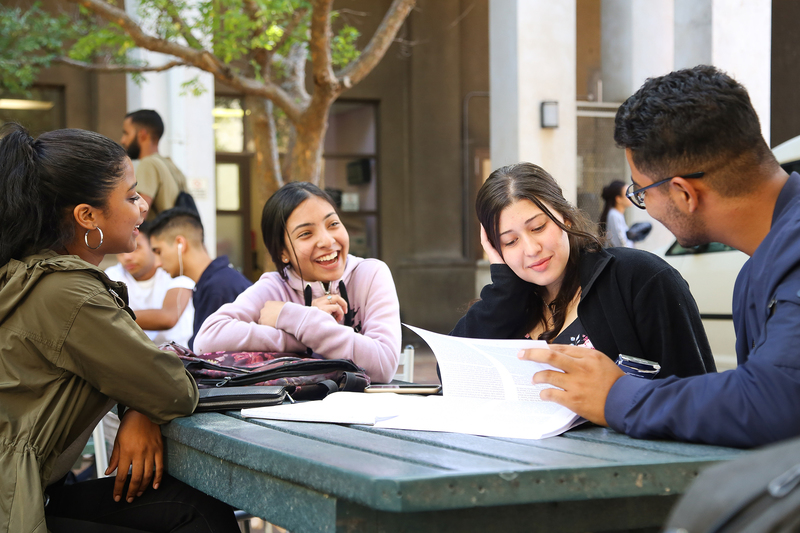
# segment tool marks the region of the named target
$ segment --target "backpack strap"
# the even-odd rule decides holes
[[[331,380],[323,380],[317,384],[325,391],[322,397],[326,397],[329,393],[337,392],[340,390],[338,385],[335,381]]]
[[[312,300],[312,291],[310,285],[306,285],[303,291],[304,297],[305,306],[310,307]],[[309,357],[313,357],[313,351],[310,347],[306,347],[306,352]]]
[[[339,290],[340,296],[344,299],[347,304],[347,308],[348,310],[344,317],[344,321],[343,322],[345,326],[353,327],[355,311],[350,304],[344,282],[340,280],[339,285]]]
[[[363,392],[369,384],[365,375],[360,373],[350,372],[344,372],[342,380],[337,390],[346,391]]]

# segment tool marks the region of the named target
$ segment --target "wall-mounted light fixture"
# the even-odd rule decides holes
[[[0,99],[0,109],[15,110],[41,110],[45,111],[54,108],[54,102],[32,100],[12,99]]]
[[[541,128],[558,128],[558,101],[541,101]]]

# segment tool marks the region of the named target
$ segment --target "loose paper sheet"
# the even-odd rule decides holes
[[[243,416],[283,420],[312,421],[352,424],[367,424],[386,428],[453,432],[496,437],[538,439],[559,434],[584,421],[573,412],[557,404],[539,399],[540,390],[549,386],[532,384],[531,379],[535,372],[554,367],[516,358],[520,349],[548,346],[544,341],[467,339],[442,335],[418,328],[407,326],[423,338],[433,351],[440,366],[443,384],[443,396],[418,396],[389,393],[371,394],[338,392],[321,401],[241,410]]]

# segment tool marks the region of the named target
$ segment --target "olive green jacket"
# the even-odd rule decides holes
[[[176,355],[159,351],[135,322],[127,303],[127,291],[124,284],[112,281],[99,269],[75,256],[65,256],[46,251],[20,261],[14,260],[0,267],[0,533],[45,533],[43,492],[59,455],[102,413],[110,398],[147,415],[153,422],[162,424],[176,417],[192,414],[197,401],[197,387]]]

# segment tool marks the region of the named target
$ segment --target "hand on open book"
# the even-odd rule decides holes
[[[607,427],[604,411],[606,399],[612,386],[624,373],[611,359],[601,352],[588,348],[566,345],[553,345],[546,349],[531,349],[520,351],[519,358],[551,365],[564,371],[562,372],[548,370],[535,373],[532,380],[536,384],[544,383],[552,385],[560,389],[546,389],[540,392],[541,400],[557,402],[590,421]]]
[[[493,246],[489,240],[484,227],[481,224],[481,234],[480,236],[481,244],[491,264],[505,264],[504,260],[500,254]]]

